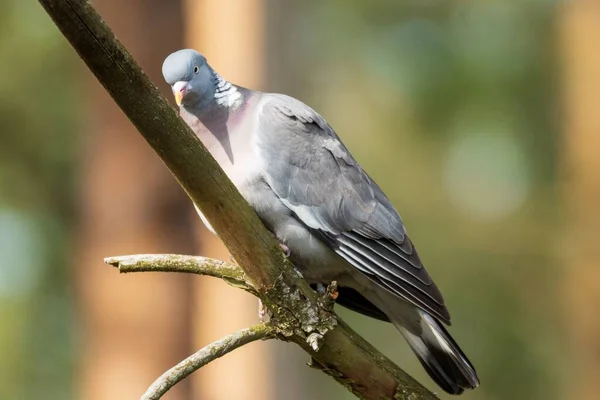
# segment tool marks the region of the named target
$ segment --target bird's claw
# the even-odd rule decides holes
[[[279,243],[279,245],[282,250],[283,251],[286,258],[289,258],[291,254],[291,251],[288,246],[282,243]]]
[[[328,286],[326,295],[328,295],[329,296],[331,300],[335,301],[339,297],[338,286],[337,281],[332,281]]]
[[[338,289],[338,285],[336,281],[332,281],[326,288],[322,283],[317,283],[317,293],[321,295],[323,300],[323,304],[324,308],[330,311],[333,311],[334,304],[339,295]]]

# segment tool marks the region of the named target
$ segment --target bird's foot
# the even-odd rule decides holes
[[[326,288],[322,283],[317,283],[317,292],[322,296],[323,302],[323,307],[329,311],[333,311],[334,304],[339,295],[338,289],[338,285],[336,281],[332,281]]]
[[[286,258],[289,258],[291,254],[291,251],[288,246],[282,243],[279,243],[279,245],[282,250],[283,251]]]
[[[232,255],[230,254],[229,253],[229,258],[230,262],[234,264],[239,265]]]
[[[268,322],[271,318],[271,314],[269,311],[264,305],[260,299],[258,299],[258,312],[259,320],[262,322]]]
[[[332,281],[327,287],[325,295],[327,295],[331,300],[335,301],[338,297],[339,296],[338,287],[337,281]]]

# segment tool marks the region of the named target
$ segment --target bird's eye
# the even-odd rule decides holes
[[[199,71],[199,67],[198,66],[194,66],[193,70],[194,74],[198,74]]]

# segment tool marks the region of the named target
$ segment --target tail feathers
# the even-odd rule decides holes
[[[447,331],[437,320],[428,314],[419,310],[421,317],[421,323],[422,331],[420,335],[416,335],[399,324],[395,324],[405,338],[425,369],[434,381],[445,391],[451,394],[456,395],[463,393],[465,389],[473,389],[479,386],[479,380],[473,366]]]

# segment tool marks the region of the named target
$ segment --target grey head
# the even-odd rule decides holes
[[[179,106],[192,109],[201,107],[214,100],[218,75],[211,68],[202,54],[192,49],[183,49],[170,54],[163,63],[162,70],[163,76],[166,81],[172,88],[176,102]]]

